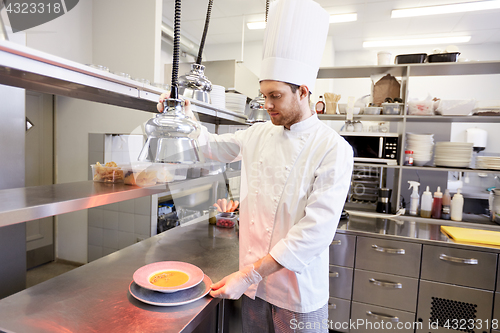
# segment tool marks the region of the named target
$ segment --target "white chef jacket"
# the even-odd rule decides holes
[[[210,133],[203,126],[199,141],[200,147],[207,157],[227,163],[242,160],[240,199],[239,263],[240,268],[253,263],[270,253],[273,258],[285,268],[266,277],[258,285],[253,285],[244,293],[251,298],[258,297],[278,307],[301,313],[315,311],[327,303],[329,295],[329,248],[336,230],[349,188],[353,165],[353,154],[351,146],[336,132],[318,119],[315,114],[308,118],[291,126],[290,130],[274,125],[270,122],[255,124],[248,129],[229,134],[215,135]]]

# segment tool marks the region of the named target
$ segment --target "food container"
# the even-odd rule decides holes
[[[115,183],[120,183],[124,182],[124,170],[119,166],[114,167],[110,166],[102,165],[98,163],[91,165],[93,178],[94,182]]]
[[[365,107],[363,112],[364,114],[375,115],[379,115],[381,113],[382,109],[382,107]]]
[[[182,180],[186,179],[188,169],[190,165],[181,164],[159,163],[135,163],[123,167],[124,177],[124,183],[129,185],[148,186]]]
[[[195,163],[197,164],[190,165],[187,171],[187,178],[190,179],[199,178],[201,175],[201,171],[203,164],[201,163]]]
[[[403,109],[404,105],[403,103],[382,103],[382,109],[383,107],[382,113],[385,115],[399,115]]]
[[[233,228],[236,224],[238,219],[238,215],[236,213],[232,212],[224,212],[216,215],[216,224],[218,227],[229,228]]]
[[[418,63],[424,63],[425,60],[427,55],[426,53],[419,53],[417,54],[409,54],[397,55],[395,58],[395,64],[399,64]]]
[[[207,162],[202,165],[201,168],[201,176],[215,175],[218,174],[223,173],[226,169],[226,165],[223,163],[216,161],[210,161],[212,162]]]
[[[429,55],[426,60],[430,63],[435,62],[457,62],[460,52],[454,52],[450,53],[442,53]]]
[[[338,110],[340,114],[346,114],[347,103],[342,103],[338,104]]]

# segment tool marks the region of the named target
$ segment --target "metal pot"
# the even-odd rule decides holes
[[[247,121],[251,123],[258,122],[264,122],[270,120],[270,117],[267,111],[264,107],[265,103],[265,100],[262,93],[260,92],[259,91],[259,96],[252,100],[249,105],[250,107],[250,112]]]
[[[493,195],[492,210],[491,215],[492,221],[494,221],[499,224],[500,224],[500,189],[492,189]]]

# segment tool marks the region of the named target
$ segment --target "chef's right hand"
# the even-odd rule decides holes
[[[261,275],[255,270],[253,265],[249,265],[244,267],[240,270],[225,277],[220,281],[210,286],[212,290],[210,293],[211,296],[215,298],[234,299],[239,299],[242,295],[250,286],[254,284],[258,284],[262,279]]]
[[[183,111],[184,109],[184,114],[189,118],[195,121],[197,120],[194,115],[191,109],[191,104],[189,100],[185,100],[184,106]],[[164,93],[160,95],[159,103],[157,104],[157,108],[158,112],[162,113],[164,110],[164,101],[170,97],[170,92],[166,93]]]

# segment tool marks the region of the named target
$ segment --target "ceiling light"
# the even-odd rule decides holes
[[[249,22],[247,23],[247,27],[251,30],[265,29],[266,25],[266,22],[262,21],[258,22]]]
[[[474,11],[496,9],[500,9],[500,0],[492,0],[490,1],[480,1],[474,2],[443,5],[425,7],[421,7],[402,9],[392,10],[391,18],[397,18],[408,17],[421,16],[454,13]]]
[[[367,41],[363,42],[363,47],[366,48],[372,47],[403,46],[426,45],[439,44],[448,44],[465,43],[470,41],[471,36],[460,36],[458,37],[451,37],[429,38],[416,39],[394,40],[387,40],[371,41]]]
[[[338,14],[330,15],[329,23],[336,23],[349,22],[356,21],[357,19],[357,13],[350,13],[348,14]],[[258,21],[260,22],[248,22],[247,25],[248,29],[254,30],[261,29],[265,29],[266,25],[266,22],[262,21]]]
[[[349,22],[356,21],[357,19],[357,13],[351,13],[349,14],[340,14],[330,15],[329,23],[336,23]]]

